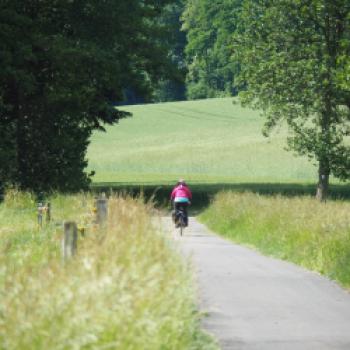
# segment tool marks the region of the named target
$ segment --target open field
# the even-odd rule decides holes
[[[266,254],[282,259],[288,260],[312,270],[317,271],[339,282],[350,289],[350,221],[349,217],[350,203],[343,201],[330,201],[326,203],[321,203],[312,198],[305,196],[290,198],[279,196],[266,197],[251,193],[240,194],[232,192],[223,192],[218,194],[213,202],[201,216],[201,220],[212,229],[235,242],[254,247]]]
[[[51,198],[53,221],[39,230],[36,224],[36,202],[33,196],[11,190],[0,207],[0,348],[13,350],[32,349],[143,349],[193,349],[217,349],[211,339],[199,330],[200,317],[195,307],[195,294],[187,264],[165,237],[155,229],[150,217],[151,207],[143,204],[141,200],[133,200],[129,198],[114,197],[109,199],[109,214],[108,229],[101,231],[91,228],[87,230],[84,237],[79,237],[78,254],[74,259],[64,264],[61,259],[60,249],[63,220],[74,220],[82,225],[91,222],[92,196],[55,196]]]
[[[263,121],[258,112],[242,108],[237,104],[233,104],[232,98],[130,106],[120,108],[133,113],[133,117],[121,121],[118,125],[107,127],[107,133],[97,132],[93,135],[91,144],[88,151],[89,169],[96,170],[95,183],[107,182],[114,183],[148,183],[161,184],[172,183],[181,176],[192,183],[238,183],[242,182],[257,183],[277,182],[288,183],[294,182],[313,183],[316,177],[316,169],[304,158],[296,157],[284,150],[286,131],[282,128],[270,138],[263,137],[261,131]]]

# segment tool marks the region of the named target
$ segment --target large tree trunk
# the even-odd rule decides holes
[[[326,201],[328,193],[329,185],[329,175],[330,171],[327,162],[321,162],[320,160],[319,167],[319,181],[318,181],[316,197],[319,201]]]

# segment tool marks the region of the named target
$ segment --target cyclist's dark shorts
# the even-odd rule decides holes
[[[182,208],[185,214],[185,223],[187,227],[188,223],[188,217],[187,208],[189,204],[185,202],[176,202],[174,203],[175,209],[175,211],[180,210],[178,209]]]

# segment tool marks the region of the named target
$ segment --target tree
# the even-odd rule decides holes
[[[167,69],[167,74],[157,84],[154,94],[154,100],[158,102],[171,101],[177,101],[186,99],[185,92],[185,80],[187,69],[184,50],[187,42],[185,32],[180,29],[182,25],[180,19],[185,7],[185,0],[176,0],[164,8],[160,17],[158,20],[163,27],[164,37],[163,35],[162,43],[168,47],[168,51],[169,65]]]
[[[161,46],[156,19],[169,0],[150,0],[146,2],[135,0],[2,0],[0,7],[0,37],[1,41],[0,60],[0,130],[1,162],[0,181],[15,184],[24,189],[47,191],[55,189],[69,191],[88,187],[90,175],[83,173],[87,163],[85,156],[91,133],[95,129],[103,129],[103,125],[115,123],[127,114],[114,108],[115,101],[122,101],[124,87],[130,87],[144,96],[151,96],[151,87],[165,72],[167,51]]]
[[[187,39],[188,43],[185,49],[188,67],[187,82],[187,94],[190,99],[223,96],[231,96],[237,93],[236,87],[234,84],[235,77],[240,68],[238,62],[232,58],[233,47],[232,44],[232,34],[236,29],[236,21],[238,12],[241,6],[242,0],[220,0],[216,1],[204,0],[190,0],[186,2],[186,7],[182,17],[183,23],[183,28],[187,34]]]
[[[286,122],[290,131],[288,146],[300,155],[306,155],[318,163],[318,175],[317,198],[324,200],[327,194],[330,174],[342,180],[350,178],[350,150],[348,139],[350,132],[350,89],[340,77],[344,77],[345,66],[342,59],[349,53],[350,37],[349,18],[350,4],[348,0],[263,0],[259,1],[245,0],[240,19],[240,24],[235,36],[235,56],[241,63],[240,81],[247,84],[248,90],[241,94],[242,102],[261,109],[266,117],[265,130],[266,134],[280,122]]]
[[[343,89],[349,91],[350,89],[350,56],[349,33],[348,35],[344,35],[344,36],[340,42],[340,45],[342,49],[342,53],[340,53],[337,62],[338,67],[337,72],[337,84]],[[350,13],[348,13],[347,20],[349,23],[350,19]]]

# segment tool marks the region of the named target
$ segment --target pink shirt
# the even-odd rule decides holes
[[[192,194],[189,188],[185,185],[181,185],[183,184],[176,186],[173,190],[171,194],[171,200],[174,200],[176,196],[177,197],[180,197],[185,198],[192,199]]]

